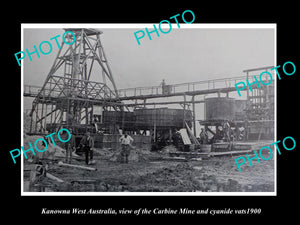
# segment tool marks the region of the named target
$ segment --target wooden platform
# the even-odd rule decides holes
[[[168,154],[173,157],[177,157],[183,156],[186,158],[207,158],[219,156],[234,156],[232,155],[246,154],[251,153],[255,150],[242,150],[238,151],[233,151],[215,152],[210,152],[204,153],[198,152],[173,152]]]
[[[190,152],[181,152],[179,151],[170,153],[168,154],[172,157],[184,157],[188,159],[189,158],[205,158],[221,156],[229,156],[247,154],[252,154],[254,150],[258,150],[262,147],[271,145],[269,144],[275,141],[271,140],[261,140],[263,141],[243,142],[234,142],[233,145],[233,149],[231,150],[228,149],[230,143],[226,142],[214,143],[213,146],[213,151],[209,152],[196,152],[198,151]]]
[[[212,146],[212,151],[215,152],[221,152],[228,151],[229,149],[230,143],[226,142],[222,142],[218,143],[214,143]],[[232,150],[237,151],[247,150],[251,150],[252,148],[252,144],[250,143],[238,142],[234,142],[232,148]]]

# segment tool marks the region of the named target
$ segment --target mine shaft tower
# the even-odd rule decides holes
[[[110,106],[117,110],[122,110],[122,103],[119,101],[117,89],[100,40],[101,31],[94,29],[87,29],[71,28],[64,31],[72,31],[75,35],[75,42],[72,34],[66,32],[65,39],[70,45],[66,44],[62,42],[58,53],[42,87],[39,91],[32,103],[30,133],[33,134],[41,134],[47,131],[53,132],[62,127],[68,128],[72,128],[75,133],[83,133],[89,130],[93,129],[92,123],[93,119],[93,110],[94,106],[99,106],[103,108]],[[92,79],[98,79],[101,81],[92,81]]]

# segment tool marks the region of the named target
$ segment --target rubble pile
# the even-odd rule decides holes
[[[171,167],[166,167],[159,169],[154,172],[141,176],[134,180],[131,186],[130,191],[144,191],[151,192],[155,191],[164,192],[173,192],[175,191],[182,192],[189,191],[187,192],[195,191],[201,188],[199,182],[195,178],[193,172],[193,168],[185,163],[175,165]]]
[[[166,146],[160,150],[160,153],[165,154],[173,153],[178,152],[178,149],[173,145],[168,145]]]
[[[130,152],[128,159],[129,162],[139,162],[148,161],[156,157],[158,157],[158,155],[147,150],[139,149],[134,148],[136,149],[131,149]],[[119,149],[114,151],[109,154],[107,154],[107,159],[110,161],[117,162],[121,162],[122,160],[121,153],[121,149]]]

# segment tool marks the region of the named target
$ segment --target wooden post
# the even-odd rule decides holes
[[[184,129],[185,125],[185,116],[186,102],[186,94],[183,95],[184,99],[184,101],[183,105],[184,103],[183,108],[183,126],[182,126]]]
[[[35,132],[37,132],[37,128],[38,122],[37,123],[38,116],[38,112],[39,104],[37,104],[36,107],[36,117],[35,128]]]
[[[195,95],[193,95],[192,98],[192,103],[193,117],[193,131],[195,138],[196,136],[196,121],[195,106],[195,100],[194,102]]]
[[[48,106],[49,105],[45,104],[45,114],[44,127],[45,132],[46,131],[47,121],[47,110]]]
[[[124,106],[121,106],[122,114],[122,127],[121,128],[123,133],[124,131],[124,121],[125,117],[124,119],[125,114],[124,116],[125,112],[124,111]]]
[[[85,125],[89,124],[88,123],[88,108],[86,105],[85,110],[85,118],[86,116],[85,121]]]
[[[249,100],[249,88],[247,88],[247,100]],[[248,81],[249,76],[249,72],[247,70],[246,74],[246,78]]]
[[[30,124],[30,131],[28,132],[32,133],[32,128],[33,118],[33,114],[31,115]],[[24,118],[23,117],[23,119],[24,119]]]
[[[68,129],[70,124],[69,123],[71,116],[71,112],[70,108],[71,110],[70,103],[70,99],[65,100],[67,101],[67,105],[66,116],[66,121],[67,127]]]
[[[41,117],[42,118],[44,114],[43,115],[44,109],[44,105],[46,104],[42,103]],[[41,128],[40,129],[42,133],[43,125],[43,120],[41,120],[40,125]]]
[[[157,136],[156,129],[156,110],[154,110],[154,129],[153,127],[154,137],[154,142],[156,142],[156,134]],[[154,109],[155,109],[155,103],[154,105]]]

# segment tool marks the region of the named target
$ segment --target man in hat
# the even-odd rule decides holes
[[[200,139],[200,143],[203,144],[207,144],[208,142],[208,135],[204,128],[201,128]]]
[[[225,139],[227,142],[231,142],[231,128],[228,120],[226,120],[223,124],[224,135]]]
[[[128,163],[128,159],[130,152],[130,146],[133,141],[133,138],[126,133],[128,132],[125,132],[125,134],[121,136],[119,140],[121,143],[122,150],[121,151],[122,163]]]
[[[71,164],[72,162],[72,156],[73,150],[75,151],[76,144],[75,141],[75,136],[73,135],[73,131],[70,127],[69,131],[71,135],[71,137],[69,141],[65,143],[66,155],[66,162]],[[68,135],[67,132],[66,133],[65,131],[66,135]]]
[[[94,143],[94,139],[90,136],[90,132],[86,132],[85,136],[83,136],[80,143],[83,148],[83,149],[85,153],[85,160],[86,164],[91,164],[96,163],[93,160],[93,153]],[[90,162],[89,160],[90,158]]]

